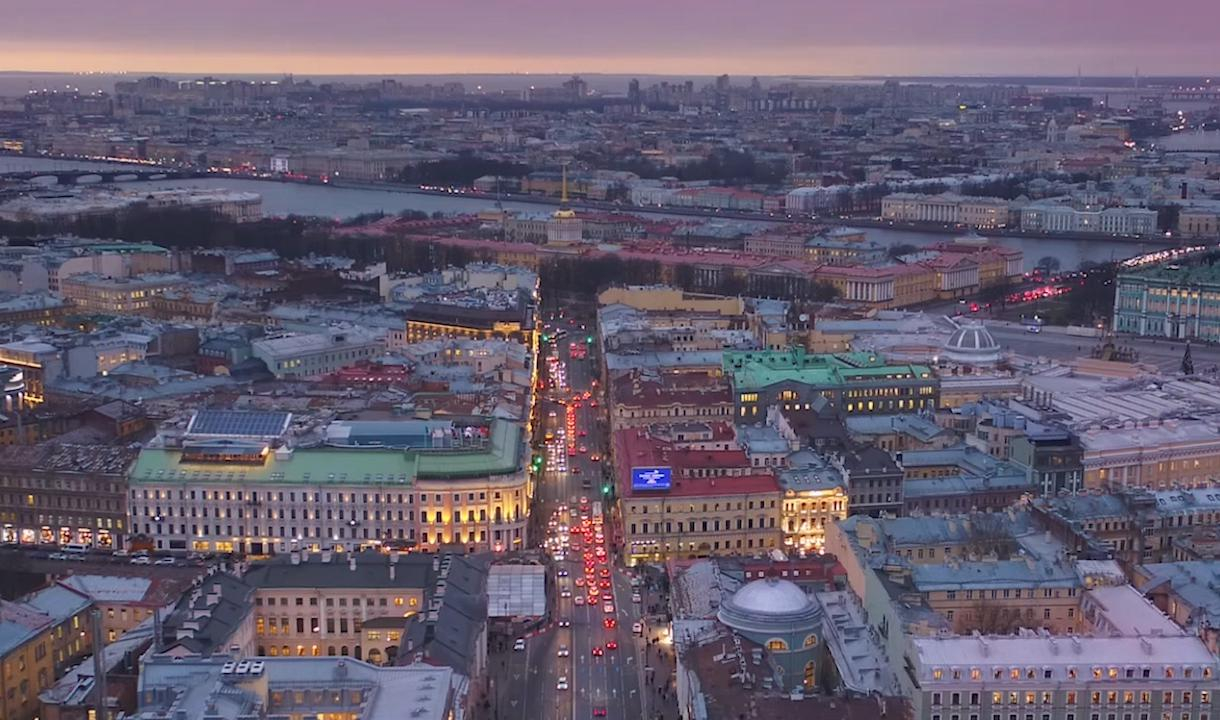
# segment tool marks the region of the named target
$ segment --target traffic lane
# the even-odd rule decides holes
[[[612,670],[617,658],[617,650],[610,650],[607,642],[615,637],[612,630],[605,628],[604,621],[609,615],[604,612],[602,603],[599,598],[594,604],[585,606],[586,637],[589,648],[589,655],[591,670],[589,699],[592,705],[605,707],[613,695],[611,682]],[[601,649],[602,655],[594,658],[592,651],[595,647]]]
[[[548,670],[542,673],[545,678],[544,682],[540,683],[539,715],[559,719],[571,716],[570,696],[573,688],[573,675],[570,664],[572,659],[570,655],[566,657],[558,657],[558,647],[569,644],[562,630],[557,636],[549,659]],[[567,681],[568,690],[560,690],[558,684],[561,677]]]
[[[574,673],[580,685],[574,703],[574,717],[591,717],[593,708],[599,696],[599,689],[603,684],[597,658],[592,657],[592,648],[597,644],[592,611],[588,606],[579,606],[573,624],[574,655],[576,659]]]
[[[632,626],[639,618],[639,606],[631,602],[632,590],[629,576],[617,566],[612,572],[612,580],[615,591],[619,621],[617,631],[617,637],[620,649],[623,654],[619,680],[621,697],[628,712],[639,708],[641,717],[645,717],[645,710],[640,704],[642,700],[639,677],[641,654],[641,647],[638,639],[631,630]]]
[[[631,713],[625,685],[626,669],[633,667],[633,663],[628,663],[625,658],[630,656],[629,651],[630,645],[625,646],[620,642],[619,649],[608,655],[606,684],[607,688],[607,696],[606,705],[608,718],[620,718],[637,717],[636,713]]]
[[[582,607],[573,605],[571,600],[565,600],[561,612],[571,623],[570,628],[561,629],[562,644],[566,646],[569,654],[564,658],[558,658],[557,667],[563,668],[563,675],[568,678],[569,689],[565,691],[556,691],[558,702],[552,701],[551,708],[558,707],[561,717],[570,717],[575,711],[582,689],[589,685],[587,662],[582,662]]]
[[[1044,355],[1062,359],[1078,357],[1089,352],[1098,342],[1098,338],[1066,336],[1055,333],[1033,333],[1020,329],[989,325],[988,330],[1001,346],[1015,351],[1023,355]]]
[[[1015,330],[988,328],[1001,347],[1028,357],[1042,356],[1060,360],[1069,360],[1089,356],[1100,341],[1096,338],[1088,338],[1059,335],[1054,333],[1031,333]],[[1163,371],[1177,371],[1185,348],[1176,348],[1171,345],[1163,349],[1138,345],[1132,345],[1139,354],[1139,362],[1154,366]],[[1201,365],[1210,366],[1213,362],[1205,356],[1201,357],[1192,349],[1197,368]],[[1129,345],[1126,337],[1116,341],[1119,346]]]
[[[535,708],[537,707],[537,684],[531,681],[530,667],[533,663],[532,659],[538,655],[540,643],[527,641],[525,651],[509,650],[501,656],[501,669],[496,678],[498,687],[493,699],[499,718],[526,717],[532,700]]]
[[[1046,349],[1058,353],[1057,357],[1075,357],[1082,353],[1087,354],[1100,342],[1101,338],[1069,336],[1053,332],[1030,333],[1024,329],[1001,325],[987,324],[988,329],[1001,345],[1017,349],[1027,345]],[[1115,338],[1116,345],[1133,347],[1139,354],[1142,360],[1157,364],[1169,361],[1179,362],[1185,349],[1184,342],[1120,335]],[[1192,342],[1192,354],[1197,366],[1202,362],[1209,364],[1220,363],[1220,348]]]

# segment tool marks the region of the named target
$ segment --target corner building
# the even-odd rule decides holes
[[[508,551],[524,547],[529,500],[532,490],[521,425],[510,421],[469,418],[456,429],[459,440],[448,446],[409,445],[402,438],[416,423],[342,423],[342,434],[348,441],[377,437],[382,446],[271,447],[267,442],[214,438],[182,443],[181,447],[149,447],[142,450],[129,475],[130,532],[152,538],[157,549],[204,552],[243,552],[256,555],[274,554],[294,548],[313,551],[354,549],[387,546],[426,550],[452,544],[476,550]],[[435,430],[429,425],[419,431],[430,435]]]

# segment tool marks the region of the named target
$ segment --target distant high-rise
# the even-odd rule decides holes
[[[629,81],[628,92],[628,101],[633,108],[638,108],[641,103],[641,89],[639,79],[634,78]]]
[[[577,100],[585,98],[588,94],[588,85],[580,76],[573,75],[569,80],[563,83],[563,88],[572,98]]]
[[[724,74],[717,77],[715,85],[716,91],[719,93],[725,93],[729,91],[730,85],[730,78],[728,74]]]

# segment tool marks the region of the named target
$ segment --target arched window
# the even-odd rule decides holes
[[[335,656],[336,654],[336,647],[334,646],[328,646],[327,651],[327,655],[330,656]]]
[[[815,664],[813,660],[806,663],[804,670],[804,676],[803,683],[806,689],[812,689],[815,685]]]
[[[771,651],[786,651],[789,649],[787,644],[783,639],[774,638],[767,641],[767,649]]]
[[[804,647],[808,648],[816,646],[818,642],[818,637],[814,634],[810,634],[805,637],[804,643]]]
[[[343,656],[349,656],[349,650],[348,646],[341,646],[340,651],[340,655]]]

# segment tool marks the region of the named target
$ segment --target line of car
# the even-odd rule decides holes
[[[149,565],[172,566],[177,565],[182,562],[188,562],[197,558],[189,558],[185,561],[172,557],[165,557],[153,558],[146,552],[138,552],[130,556],[126,551],[118,550],[108,554],[92,554],[86,551],[70,550],[62,552],[52,552],[46,556],[49,560],[82,562],[87,561],[111,561],[129,557],[128,564],[137,565]]]

